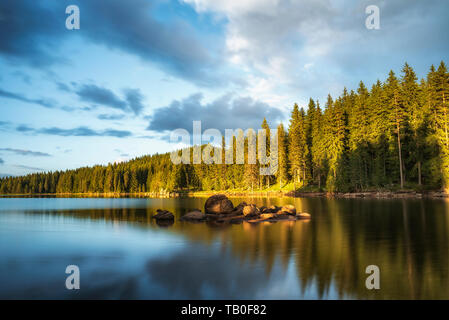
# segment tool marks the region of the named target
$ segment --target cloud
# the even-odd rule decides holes
[[[101,114],[96,117],[100,120],[121,120],[125,118],[125,115],[121,114]]]
[[[273,124],[279,121],[283,120],[283,114],[279,109],[271,107],[265,103],[260,102],[248,97],[235,97],[231,94],[225,95],[207,104],[202,103],[203,96],[199,92],[180,101],[174,100],[170,105],[156,109],[151,119],[147,129],[160,132],[179,128],[183,128],[189,131],[192,131],[192,121],[197,120],[201,120],[202,130],[209,128],[218,128],[223,134],[225,129],[234,129],[238,128],[245,129],[251,128],[256,129],[260,128],[264,116]]]
[[[105,136],[123,138],[132,136],[132,133],[130,131],[122,130],[107,129],[102,131],[97,131],[84,126],[81,126],[76,128],[70,129],[65,129],[56,127],[44,128],[35,130],[36,133],[51,135],[63,136],[67,137],[68,136],[77,136],[86,137],[101,136]]]
[[[0,1],[0,54],[9,59],[37,67],[44,67],[57,63],[66,62],[58,52],[58,48],[63,47],[63,42],[73,40],[77,36],[96,44],[102,44],[111,49],[116,49],[139,57],[144,61],[157,64],[168,73],[194,82],[202,85],[209,86],[224,81],[216,71],[220,64],[219,54],[214,51],[196,30],[186,19],[169,18],[161,19],[157,17],[159,5],[165,5],[164,1],[134,0],[130,2],[124,2],[120,0],[109,0],[105,6],[105,1],[99,0],[84,1],[79,4],[81,15],[81,29],[76,32],[70,32],[65,29],[65,7],[78,2],[64,0],[51,2],[27,0],[17,1]]]
[[[120,157],[129,157],[129,154],[127,153],[122,152],[120,149],[114,149],[114,151],[120,154]]]
[[[62,61],[55,53],[55,49],[66,31],[59,26],[63,25],[65,17],[57,11],[53,10],[42,2],[38,2],[30,0],[16,1],[5,0],[0,2],[0,37],[2,40],[0,43],[0,54],[16,62],[21,61],[36,67],[47,66],[58,61]]]
[[[34,131],[34,129],[28,126],[24,125],[20,125],[16,127],[16,130],[19,132],[29,132]]]
[[[344,85],[355,87],[360,80],[373,81],[386,75],[390,68],[400,68],[405,61],[423,66],[420,71],[426,71],[431,63],[438,63],[442,59],[447,59],[449,50],[449,18],[449,5],[444,1],[411,1],[403,0],[374,2],[370,0],[355,1],[306,0],[290,1],[264,0],[182,0],[193,6],[198,13],[211,13],[223,18],[227,21],[225,34],[228,61],[245,72],[248,85],[247,92],[254,98],[271,103],[283,103],[299,97],[306,103],[309,96],[321,98],[325,97],[329,91],[333,94],[340,93]],[[365,26],[366,13],[364,8],[373,4],[379,5],[381,30],[368,30]]]
[[[1,157],[0,160],[0,165],[4,164],[4,161]]]
[[[60,90],[67,92],[74,92],[80,99],[82,101],[115,109],[125,112],[131,111],[136,115],[140,114],[144,107],[143,102],[144,97],[139,89],[128,88],[123,90],[124,92],[125,98],[123,99],[118,96],[110,89],[93,84],[84,84],[80,85],[76,84],[72,84],[73,87],[63,83],[57,82],[57,85]],[[104,120],[115,120],[123,118],[125,116],[117,115],[103,115],[98,116],[99,119]],[[85,110],[90,111],[96,107],[90,107]]]
[[[69,137],[67,136],[90,137],[111,137],[124,138],[132,136],[132,132],[125,130],[108,129],[102,130],[95,130],[85,126],[80,126],[75,128],[67,129],[57,127],[37,128],[33,128],[26,126],[22,125],[17,127],[16,130],[20,132],[25,132],[37,134],[42,134],[60,136]]]
[[[28,98],[21,94],[15,93],[1,89],[0,90],[0,97],[2,97],[17,100],[22,102],[36,104],[46,108],[55,108],[55,106],[53,102],[46,99],[34,99]]]
[[[143,97],[139,89],[125,89],[126,100],[127,100],[129,107],[133,110],[135,114],[140,114],[144,107],[142,103]]]
[[[37,151],[33,151],[21,149],[5,148],[0,148],[0,152],[4,151],[14,153],[18,155],[28,156],[41,157],[51,157],[51,155],[47,153]]]
[[[14,167],[22,169],[37,171],[45,171],[45,170],[41,168],[28,166],[24,165],[14,165]]]
[[[127,106],[126,102],[122,100],[117,96],[110,90],[105,88],[90,84],[86,85],[86,84],[80,87],[76,92],[76,93],[80,98],[83,101],[100,104],[100,105],[107,106],[113,108],[122,110],[126,110]]]
[[[2,129],[7,128],[10,126],[10,122],[6,121],[0,121],[0,130],[4,130]]]

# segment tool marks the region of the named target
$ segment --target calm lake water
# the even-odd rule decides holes
[[[0,298],[111,299],[449,299],[449,202],[445,200],[398,199],[392,200],[298,198],[275,198],[231,199],[235,205],[242,201],[259,205],[294,204],[298,210],[312,213],[311,221],[282,222],[253,225],[246,223],[221,227],[177,221],[179,217],[191,209],[204,207],[205,198],[172,199],[116,198],[0,198]],[[177,215],[172,226],[160,226],[149,217],[158,208],[168,209]],[[66,290],[65,285],[67,265],[77,265],[80,270],[80,290]],[[380,267],[380,290],[367,290],[365,268],[373,264]]]

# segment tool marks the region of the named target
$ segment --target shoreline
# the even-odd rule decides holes
[[[78,197],[93,198],[97,197],[106,198],[136,197],[143,198],[178,198],[201,197],[208,197],[215,194],[223,194],[232,198],[242,197],[255,198],[283,197],[302,198],[344,198],[353,199],[357,198],[368,199],[396,199],[413,198],[417,199],[424,198],[438,199],[445,198],[449,198],[449,193],[442,191],[425,191],[421,192],[410,190],[403,190],[399,191],[371,191],[343,193],[335,193],[315,191],[255,191],[251,192],[243,191],[191,191],[187,192],[139,193],[47,193],[25,194],[0,194],[0,198],[15,197]]]

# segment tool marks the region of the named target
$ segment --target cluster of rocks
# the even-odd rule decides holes
[[[292,221],[311,218],[310,214],[306,213],[297,213],[296,208],[292,205],[261,207],[243,202],[234,207],[233,203],[223,194],[217,194],[208,198],[205,204],[204,213],[197,209],[187,213],[179,219],[182,221],[197,222],[207,221],[218,224],[225,223],[241,223],[244,221],[251,223],[285,221]],[[158,209],[157,212],[153,217],[158,221],[174,221],[174,216],[170,211]]]

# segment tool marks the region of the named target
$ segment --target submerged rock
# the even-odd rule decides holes
[[[158,209],[157,208],[157,213],[152,216],[154,219],[159,220],[174,220],[174,214],[166,210]]]
[[[298,213],[297,215],[296,213],[296,218],[299,219],[311,219],[311,215],[308,213]]]
[[[243,207],[243,215],[246,217],[256,217],[260,215],[260,211],[258,207],[256,205],[252,204],[251,204]]]
[[[189,212],[184,215],[179,219],[182,221],[191,221],[198,222],[206,220],[206,215],[202,213],[199,209],[196,209],[196,210]]]
[[[206,200],[205,207],[205,213],[208,214],[225,214],[230,213],[233,211],[234,207],[232,202],[228,199],[226,195],[222,194],[217,194],[210,197]]]
[[[261,207],[261,212],[264,213],[276,213],[280,211],[281,209],[281,208],[274,205],[271,206],[267,208],[263,207]],[[265,209],[262,209],[263,208]]]
[[[282,212],[292,215],[296,215],[296,208],[292,205],[284,205],[281,209]]]
[[[264,213],[260,214],[260,219],[265,219],[263,220],[272,219],[276,218],[276,214],[272,213]]]
[[[243,215],[243,210],[246,205],[247,207],[247,203],[246,202],[242,202],[233,209],[230,214],[233,215],[237,215],[235,216],[242,215]]]

